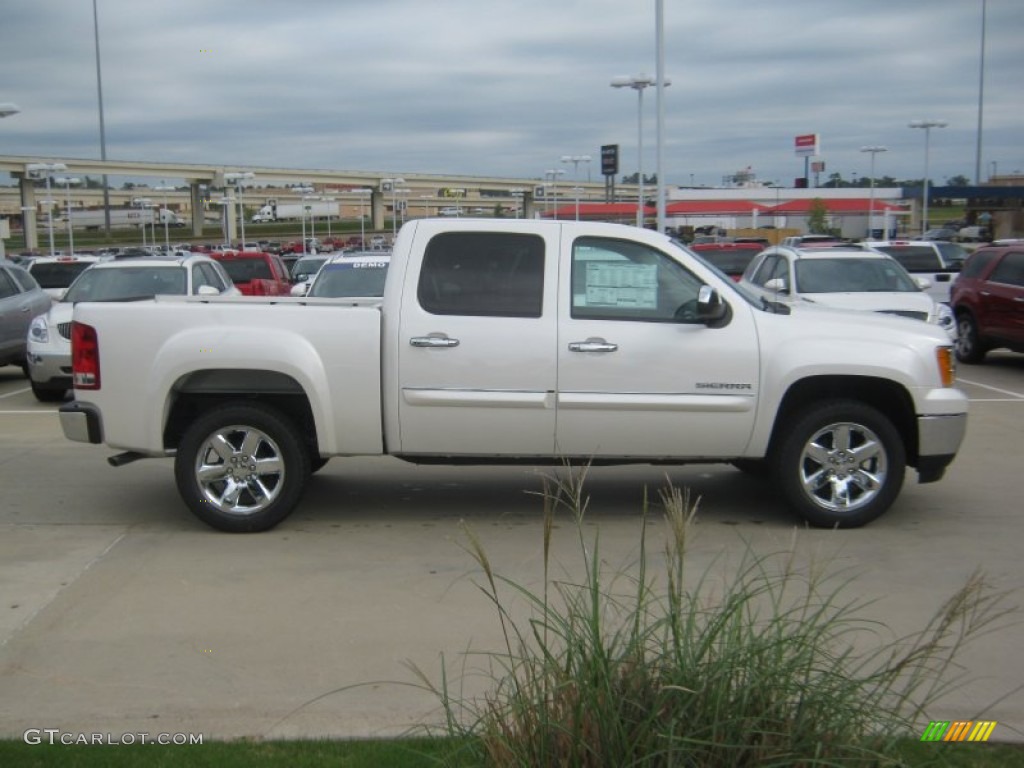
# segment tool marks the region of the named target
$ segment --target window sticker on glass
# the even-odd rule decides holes
[[[622,263],[586,263],[585,306],[653,309],[657,309],[657,265]]]

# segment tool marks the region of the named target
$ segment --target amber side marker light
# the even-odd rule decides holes
[[[956,366],[953,348],[949,346],[944,346],[936,348],[936,357],[943,386],[948,387],[953,387],[955,383]]]

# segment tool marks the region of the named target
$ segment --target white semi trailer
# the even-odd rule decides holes
[[[179,227],[186,226],[186,221],[180,216],[169,209],[135,208],[109,208],[110,224],[111,228],[137,227],[168,224],[170,226]],[[105,227],[105,211],[101,209],[71,210],[71,223],[73,228],[98,229]],[[60,221],[65,227],[67,224],[67,213],[60,217]]]
[[[339,204],[334,202],[283,203],[281,204],[271,201],[259,209],[251,218],[252,223],[263,223],[301,219],[304,215],[308,217],[329,217],[339,218]]]

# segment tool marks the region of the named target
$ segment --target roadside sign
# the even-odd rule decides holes
[[[794,146],[796,155],[806,157],[820,155],[819,146],[819,134],[807,134],[801,135],[795,137]]]
[[[619,145],[601,145],[601,152],[602,174],[606,176],[614,176],[618,174],[619,167],[618,162],[618,157]]]

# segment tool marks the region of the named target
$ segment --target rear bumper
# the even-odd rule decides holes
[[[60,407],[58,411],[61,427],[66,438],[73,441],[94,444],[103,443],[102,417],[98,408],[92,404],[77,401],[73,401]]]

